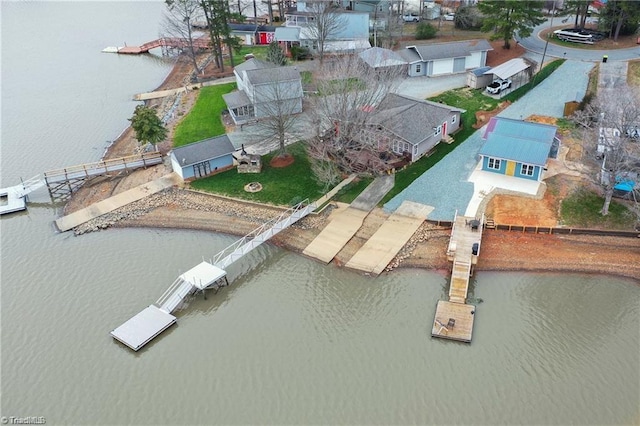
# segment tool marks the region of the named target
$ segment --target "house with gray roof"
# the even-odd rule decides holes
[[[481,170],[530,180],[543,181],[543,171],[549,158],[556,158],[560,142],[556,135],[556,127],[551,125],[499,117],[492,117],[489,122],[483,135],[484,143],[479,152],[481,165]]]
[[[235,149],[226,134],[216,137],[174,148],[170,153],[171,164],[173,171],[180,175],[183,180],[188,180],[201,178],[233,167],[233,153]]]
[[[409,63],[408,72],[409,76],[435,76],[458,73],[462,73],[474,68],[483,67],[486,65],[487,52],[493,49],[487,40],[483,39],[471,40],[409,46],[398,52]]]
[[[277,113],[295,114],[302,112],[302,101],[303,95],[301,75],[296,66],[280,66],[253,58],[236,66],[234,72],[238,90],[222,96],[230,114],[236,125],[275,115]]]
[[[368,124],[361,129],[359,137],[363,143],[375,144],[380,149],[386,149],[401,155],[408,155],[412,162],[430,153],[437,144],[446,139],[460,128],[460,116],[463,110],[443,104],[422,100],[402,95],[389,93],[378,106],[373,109]]]

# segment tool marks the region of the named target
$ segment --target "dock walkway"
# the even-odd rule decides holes
[[[325,263],[329,263],[351,239],[355,235],[362,225],[366,217],[393,186],[394,182],[394,176],[390,175],[376,178],[351,204],[345,211],[338,213],[335,217],[304,250],[303,254],[321,261]]]
[[[317,208],[315,203],[309,204],[305,201],[284,212],[278,217],[263,225],[217,254],[209,262],[204,261],[179,276],[157,301],[109,333],[112,337],[136,351],[159,335],[176,321],[176,317],[171,313],[179,307],[189,295],[212,288],[217,288],[228,285],[226,268],[234,262],[294,223],[308,215]]]
[[[471,342],[476,306],[466,303],[468,294],[470,278],[479,255],[484,221],[484,216],[479,219],[474,217],[460,216],[456,213],[447,252],[448,259],[453,262],[448,301],[438,301],[436,308],[436,313],[432,329],[432,336],[466,342]]]

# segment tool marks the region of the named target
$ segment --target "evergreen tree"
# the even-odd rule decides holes
[[[278,42],[274,40],[268,46],[266,57],[267,61],[277,65],[282,66],[286,65],[287,59],[283,51]]]
[[[491,36],[491,40],[504,40],[503,48],[510,49],[510,43],[516,32],[522,37],[526,37],[530,36],[534,27],[544,22],[545,20],[542,13],[543,2],[532,0],[486,0],[478,3],[478,8],[483,14],[485,18],[482,28],[483,32],[493,31],[495,33]]]
[[[135,109],[133,116],[129,120],[136,135],[136,139],[143,145],[150,143],[154,145],[164,140],[169,132],[156,113],[155,109],[142,105],[138,105]]]

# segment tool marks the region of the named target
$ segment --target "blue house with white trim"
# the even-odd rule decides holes
[[[556,127],[550,125],[498,117],[493,117],[487,125],[483,138],[485,142],[479,152],[482,170],[530,180],[542,181],[548,158],[556,158],[560,142],[556,135]]]
[[[234,161],[233,153],[235,149],[226,134],[224,135],[212,138],[175,148],[171,151],[170,156],[173,171],[179,174],[183,180],[188,180],[201,178],[233,167]]]

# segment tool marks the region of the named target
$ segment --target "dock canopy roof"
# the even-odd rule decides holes
[[[207,262],[203,262],[181,275],[180,278],[187,282],[200,289],[204,289],[226,276],[226,271],[218,267]]]

